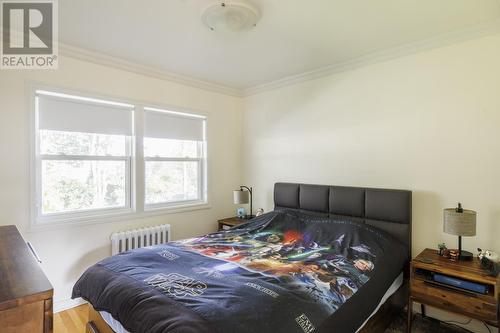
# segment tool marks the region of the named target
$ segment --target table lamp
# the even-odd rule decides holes
[[[470,252],[462,250],[462,236],[476,236],[476,220],[477,212],[470,210],[463,210],[461,203],[458,203],[458,207],[445,209],[444,210],[443,231],[446,233],[458,236],[458,244],[459,256],[460,260],[472,260],[473,256],[474,255]]]
[[[246,204],[250,203],[250,214],[247,215],[243,218],[247,219],[250,219],[254,217],[252,214],[253,207],[252,188],[250,187],[244,186],[240,186],[240,189],[233,192],[234,200],[234,204]]]

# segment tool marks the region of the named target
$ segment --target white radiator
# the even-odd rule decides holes
[[[130,250],[155,245],[163,244],[170,241],[170,225],[166,224],[162,225],[137,229],[125,231],[116,232],[111,235],[112,255],[113,255]]]

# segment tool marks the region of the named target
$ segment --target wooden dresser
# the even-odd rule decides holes
[[[52,303],[53,293],[53,288],[41,269],[30,249],[15,226],[0,226],[0,332],[5,333],[48,333],[53,331],[53,307]]]

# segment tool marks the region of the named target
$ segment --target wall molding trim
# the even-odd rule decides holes
[[[218,84],[167,71],[154,67],[143,65],[120,58],[92,51],[63,43],[59,43],[59,51],[61,55],[89,62],[96,64],[114,68],[167,81],[205,90],[232,96],[239,97],[243,97],[243,91],[239,89]]]
[[[293,75],[245,89],[240,89],[194,78],[153,67],[139,64],[120,58],[88,50],[59,42],[59,48],[61,55],[74,58],[93,63],[123,70],[138,74],[218,93],[236,97],[245,97],[319,78],[394,59],[450,45],[477,38],[500,33],[500,18],[492,21],[474,25],[465,29],[450,32],[427,39],[372,53],[353,59],[341,62],[306,72]]]
[[[267,83],[249,88],[244,90],[244,96],[249,96],[291,85],[297,84],[303,82],[316,79],[370,65],[426,51],[494,34],[500,33],[500,18],[496,20],[472,26],[468,28],[436,36],[431,38],[376,52],[350,60],[330,65],[325,67],[302,73],[290,76]]]
[[[56,313],[60,312],[79,306],[87,303],[88,302],[81,298],[77,298],[75,299],[69,299],[57,301],[54,302],[53,312]]]

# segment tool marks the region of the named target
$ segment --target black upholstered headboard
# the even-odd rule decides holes
[[[315,213],[322,216],[345,218],[359,221],[374,226],[387,232],[408,246],[409,256],[411,260],[411,232],[412,210],[412,192],[404,190],[382,189],[351,187],[287,183],[276,183],[274,189],[274,199],[275,209],[286,208]]]

